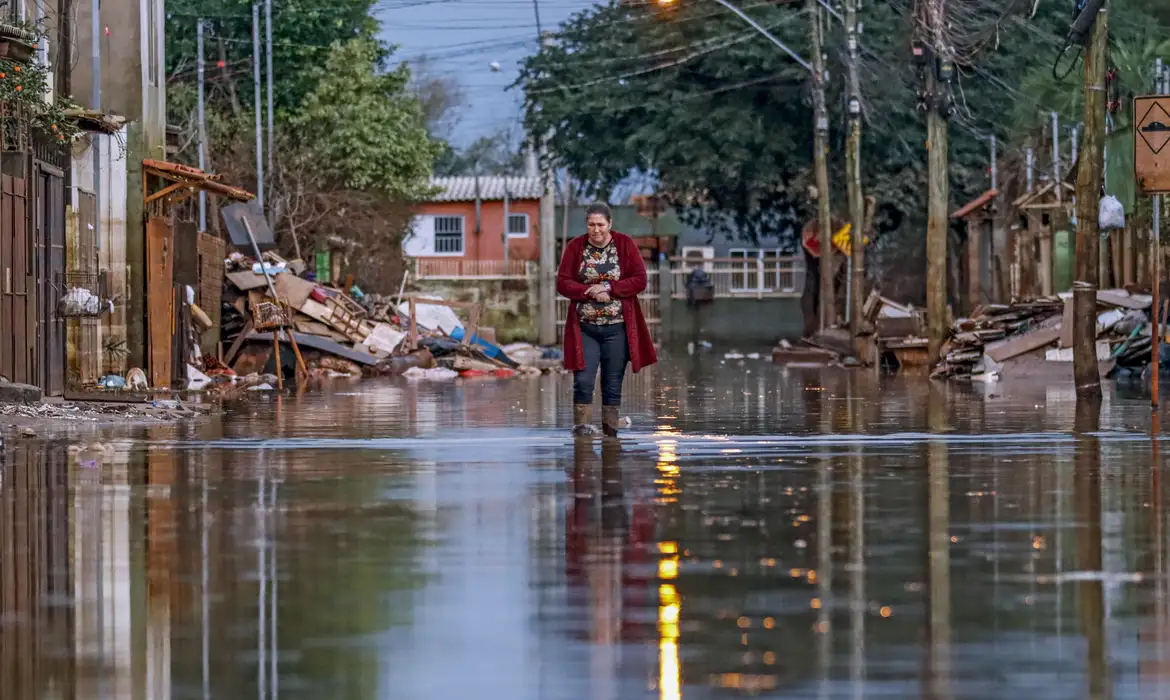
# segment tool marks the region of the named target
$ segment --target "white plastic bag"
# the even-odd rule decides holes
[[[1100,200],[1099,209],[1099,226],[1102,231],[1106,230],[1123,229],[1125,226],[1125,212],[1122,203],[1115,197],[1111,195],[1107,195]]]

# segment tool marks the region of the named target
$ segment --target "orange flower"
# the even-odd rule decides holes
[[[21,67],[17,65],[13,67],[14,72],[18,72],[17,73],[21,72]]]
[[[15,91],[19,92],[22,91],[22,87],[21,85],[17,85],[16,87],[15,85]]]

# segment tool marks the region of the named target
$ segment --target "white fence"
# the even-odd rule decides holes
[[[478,260],[459,258],[444,259],[428,258],[418,258],[414,260],[415,266],[414,273],[416,279],[447,280],[472,279],[524,279],[536,273],[537,264],[530,261],[522,260]]]
[[[671,297],[678,299],[686,299],[686,283],[694,269],[701,268],[706,272],[715,289],[715,298],[767,298],[800,296],[804,282],[804,267],[802,259],[794,257],[767,257],[763,258],[686,259],[673,257],[671,264]]]
[[[803,289],[805,271],[802,259],[795,257],[766,257],[762,258],[693,259],[672,258],[668,271],[652,264],[647,269],[648,282],[646,291],[640,297],[640,303],[651,332],[656,335],[661,322],[660,306],[664,295],[672,299],[687,299],[686,284],[693,270],[702,267],[714,286],[716,306],[719,299],[754,299],[799,297]],[[439,259],[415,259],[415,280],[479,280],[526,279],[536,283],[538,265],[530,261]],[[556,301],[558,337],[566,321],[569,301],[558,296]]]

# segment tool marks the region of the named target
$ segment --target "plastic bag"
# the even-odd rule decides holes
[[[1099,226],[1101,230],[1123,229],[1125,225],[1125,214],[1124,207],[1120,201],[1111,194],[1102,198],[1099,205]]]

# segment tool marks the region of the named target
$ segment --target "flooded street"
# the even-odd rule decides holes
[[[681,356],[627,382],[627,410],[635,424],[618,446],[571,439],[568,378],[435,384],[367,383],[328,395],[277,398],[194,425],[114,430],[58,440],[8,442],[0,475],[0,682],[3,698],[347,699],[504,698],[511,700],[735,697],[820,698],[1170,698],[1170,596],[1166,593],[1168,488],[1163,463],[1150,439],[1148,400],[1108,390],[1099,412],[1076,410],[1071,388],[996,392],[839,370],[783,370],[761,360],[736,362]]]

